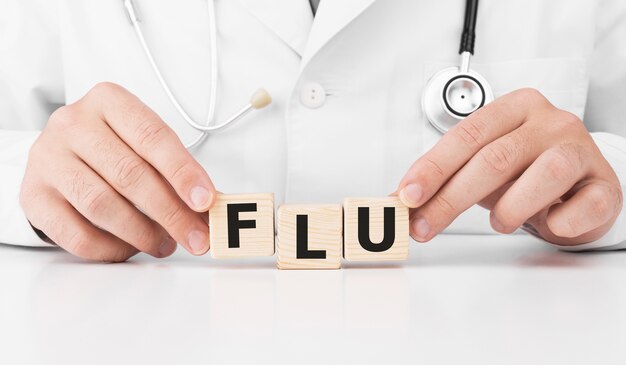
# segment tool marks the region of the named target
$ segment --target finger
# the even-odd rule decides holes
[[[92,129],[81,131],[80,140],[76,137],[70,142],[72,150],[119,193],[139,208],[148,216],[164,228],[176,241],[180,243],[190,252],[197,255],[203,254],[209,249],[208,232],[208,227],[203,221],[199,213],[193,211],[181,200],[166,181],[160,176],[156,170],[120,140],[112,130],[105,125],[96,123]]]
[[[608,225],[612,225],[619,212],[621,211],[622,198],[620,190],[604,182],[594,182],[584,186],[569,199],[562,203],[552,206],[548,213],[546,220],[548,227],[556,236],[568,238],[572,238],[587,234],[601,227]],[[595,239],[600,237],[592,237]]]
[[[486,198],[501,187],[517,177],[534,159],[540,152],[535,144],[529,142],[531,131],[522,127],[500,138],[484,147],[472,158],[428,201],[412,213],[412,234],[417,241],[423,242],[429,240],[446,227],[460,214],[472,206]]]
[[[552,206],[559,204],[559,202],[555,202],[551,206],[541,210],[539,213],[530,218],[520,228],[528,233],[548,242],[561,246],[572,246],[593,241],[601,237],[610,227],[611,223],[606,224],[573,238],[559,236],[552,232],[547,222],[547,217]]]
[[[50,181],[71,205],[80,213],[96,226],[109,232],[140,250],[153,256],[161,258],[171,255],[176,249],[176,242],[158,224],[147,217],[120,195],[85,163],[77,159],[61,173],[61,180]]]
[[[443,136],[437,144],[414,163],[401,182],[398,189],[400,198],[404,204],[412,208],[418,207],[427,201],[463,166],[483,147],[516,129],[525,122],[531,109],[542,107],[548,104],[547,100],[537,91],[530,89],[521,89],[506,95],[481,108],[463,120]]]
[[[95,227],[85,218],[78,213],[58,192],[51,190],[42,195],[42,199],[37,199],[37,209],[25,209],[27,217],[33,226],[42,231],[55,243],[74,255],[88,260],[108,262],[123,262],[137,253],[137,249],[111,234]]]
[[[94,88],[86,98],[92,103],[96,104],[101,112],[101,117],[115,132],[118,136],[140,156],[157,170],[169,183],[174,189],[180,198],[192,209],[198,212],[206,212],[212,206],[216,192],[212,182],[203,168],[186,149],[173,130],[155,113],[135,96],[120,86],[108,83],[103,83]]]
[[[505,184],[504,184],[479,202],[478,205],[490,211],[494,208],[496,204],[508,189],[513,185],[514,181],[511,181]]]
[[[503,233],[511,233],[531,217],[560,198],[573,188],[587,173],[589,166],[582,147],[576,144],[565,144],[550,148],[541,154],[524,172],[496,204],[491,214],[491,225],[497,231]]]

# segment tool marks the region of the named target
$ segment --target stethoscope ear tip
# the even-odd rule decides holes
[[[265,107],[270,104],[271,104],[272,100],[271,96],[270,95],[266,89],[260,88],[252,95],[250,99],[250,103],[254,109],[260,109]]]

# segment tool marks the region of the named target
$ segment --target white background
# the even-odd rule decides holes
[[[426,245],[411,244],[409,261],[396,264],[356,264],[344,262],[342,271],[280,271],[275,268],[275,257],[251,260],[218,261],[205,257],[193,257],[181,250],[172,257],[161,261],[142,255],[124,264],[88,264],[56,249],[34,249],[0,246],[0,364],[105,364],[128,363],[155,364],[303,364],[390,364],[483,363],[516,364],[623,364],[626,360],[626,277],[625,252],[568,254],[520,235],[516,236],[443,236]]]

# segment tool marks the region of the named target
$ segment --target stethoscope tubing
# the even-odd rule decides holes
[[[186,149],[191,149],[197,146],[207,137],[208,133],[221,129],[238,118],[232,118],[225,122],[215,126],[209,126],[214,122],[216,106],[218,95],[218,60],[217,31],[214,0],[207,0],[209,23],[210,71],[210,87],[209,108],[205,124],[200,124],[193,120],[181,105],[171,90],[168,84],[165,80],[158,66],[146,41],[140,24],[140,20],[132,0],[124,0],[124,5],[141,46],[156,77],[171,103],[188,125],[201,132],[191,143],[185,144]],[[240,111],[237,115],[242,115],[246,113]],[[249,106],[243,109],[252,109]]]

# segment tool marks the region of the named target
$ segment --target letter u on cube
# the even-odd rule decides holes
[[[277,245],[278,258],[276,266],[280,269],[340,269],[342,256],[349,261],[378,261],[405,260],[408,256],[409,233],[408,208],[396,197],[382,197],[380,198],[346,198],[342,204],[324,204],[280,205],[277,215],[277,226],[278,230]],[[263,194],[220,194],[209,214],[211,249],[211,256],[215,259],[274,255],[274,196],[270,193]]]

